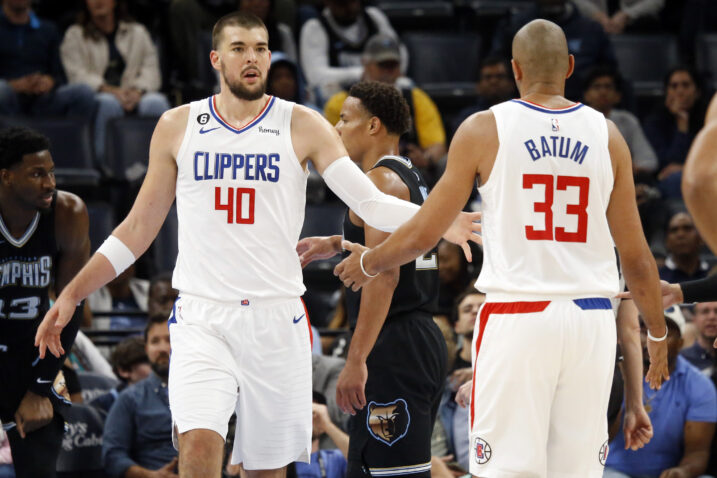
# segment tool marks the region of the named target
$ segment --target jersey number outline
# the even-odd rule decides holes
[[[223,204],[221,199],[222,197],[222,187],[215,187],[215,210],[223,210],[227,212],[227,223],[230,224],[234,223],[239,224],[254,224],[255,198],[255,188],[238,188],[228,187],[227,202]]]
[[[567,176],[555,176],[547,174],[523,174],[523,189],[531,189],[536,185],[545,185],[545,200],[541,202],[534,202],[533,212],[544,214],[544,226],[543,230],[537,230],[532,226],[525,226],[526,240],[554,240],[558,242],[566,242],[585,243],[587,239],[588,216],[587,211],[590,181],[589,177]],[[564,227],[553,227],[553,212],[554,190],[563,191],[571,186],[578,187],[579,204],[567,204],[565,213],[578,216],[578,226],[576,232],[567,232]]]
[[[39,306],[41,302],[40,298],[36,296],[12,299],[8,307],[7,316],[4,309],[5,309],[5,301],[0,298],[0,318],[15,319],[34,319],[38,316]],[[17,307],[20,309],[13,310]]]

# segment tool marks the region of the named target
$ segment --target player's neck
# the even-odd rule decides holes
[[[33,208],[29,208],[24,204],[17,200],[11,195],[0,191],[0,214],[5,225],[11,234],[15,237],[21,237],[25,232],[27,228],[37,213],[37,209]]]
[[[215,96],[215,106],[220,116],[227,122],[234,127],[241,128],[258,116],[269,100],[269,96],[265,94],[260,98],[256,100],[246,100],[238,98],[229,91],[223,91]]]
[[[526,85],[521,85],[520,98],[549,108],[556,107],[562,107],[575,103],[564,98],[564,86],[551,83],[536,82]]]
[[[398,155],[399,151],[399,147],[398,140],[388,136],[383,139],[377,139],[372,141],[371,145],[367,151],[363,156],[361,163],[362,170],[366,172],[373,168],[378,161],[383,157],[392,155],[393,156]]]

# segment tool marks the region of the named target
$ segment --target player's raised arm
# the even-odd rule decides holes
[[[497,138],[495,122],[492,113],[487,112],[472,116],[459,127],[450,145],[446,170],[424,203],[419,212],[403,225],[384,242],[369,252],[364,248],[357,245],[350,246],[354,253],[337,266],[335,272],[347,287],[353,286],[356,291],[374,275],[409,262],[428,250],[442,237],[466,202],[475,183],[479,160],[487,156],[486,150],[497,151]],[[496,148],[488,148],[484,146],[494,143]],[[496,135],[493,139],[490,134]]]
[[[71,318],[77,303],[113,279],[145,252],[156,236],[174,200],[177,172],[175,158],[184,134],[189,110],[187,105],[165,112],[158,123],[153,134],[150,146],[148,171],[142,186],[131,210],[128,215],[76,276],[64,289],[53,306],[45,316],[36,334],[35,344],[39,347],[39,355],[44,358],[47,347],[57,357],[64,353],[60,340],[60,333]]]
[[[647,326],[651,336],[658,340],[648,339],[648,349],[650,356],[651,365],[646,378],[653,388],[659,388],[663,380],[669,378],[667,363],[667,348],[664,340],[667,330],[663,313],[659,278],[655,261],[645,240],[637,208],[629,149],[614,123],[608,120],[609,142],[609,151],[613,162],[614,184],[607,211],[607,217],[612,235],[619,252],[625,279],[643,319]]]

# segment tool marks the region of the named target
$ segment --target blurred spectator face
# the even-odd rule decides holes
[[[491,102],[495,101],[498,102],[509,98],[513,92],[513,82],[504,62],[499,64],[487,65],[482,68],[480,74],[480,78],[477,84],[477,91],[480,96]]]
[[[460,277],[463,267],[463,259],[461,247],[446,241],[440,241],[438,248],[439,270],[439,280],[443,283],[452,283]]]
[[[270,81],[268,85],[268,93],[288,101],[295,101],[297,97],[298,84],[294,69],[286,63],[279,62],[271,66]]]
[[[270,64],[271,55],[268,49],[268,32],[263,28],[253,28],[249,29],[237,26],[226,26],[222,32],[216,53],[219,58],[212,62],[216,69],[217,62],[224,81],[231,91],[237,98],[250,101],[259,99],[264,95],[266,88],[266,80]]]
[[[112,14],[116,5],[115,4],[115,0],[86,0],[87,8],[92,18],[103,17]]]
[[[158,314],[168,317],[178,296],[178,291],[172,288],[170,281],[160,280],[151,285],[148,296],[148,315],[150,316]]]
[[[271,9],[271,4],[270,0],[241,0],[240,3],[239,10],[242,11],[251,13],[255,15],[264,21],[266,21],[269,16]]]
[[[682,70],[678,70],[672,74],[667,84],[666,91],[666,104],[676,103],[680,109],[685,110],[691,109],[699,97],[699,90],[692,77],[689,72]]]
[[[31,8],[31,0],[2,0],[2,6],[14,12],[22,12]]]
[[[361,11],[361,0],[326,0],[325,4],[330,11],[332,16],[337,23],[343,26],[351,25],[356,22]]]
[[[689,214],[682,212],[674,215],[669,221],[665,243],[666,248],[671,254],[679,256],[694,255],[698,255],[702,242],[692,219]]]
[[[375,62],[369,61],[364,63],[364,79],[370,81],[376,81],[394,85],[401,74],[399,61],[388,60],[390,61]]]
[[[146,352],[152,368],[159,376],[165,378],[168,376],[170,350],[170,336],[167,324],[163,322],[159,322],[151,325],[147,332]]]
[[[584,94],[584,101],[591,107],[605,114],[609,113],[620,101],[621,96],[617,89],[613,78],[606,75],[595,79],[588,87]]]
[[[130,337],[119,343],[112,354],[113,371],[130,385],[144,379],[150,374],[152,369],[146,354],[146,348],[144,340],[138,337]]]
[[[709,302],[707,303],[700,303],[696,304],[694,310],[695,312],[693,320],[698,332],[703,340],[713,343],[717,337],[717,302]]]
[[[125,378],[129,384],[133,384],[138,382],[148,377],[151,373],[152,369],[151,365],[147,362],[140,362],[142,363],[133,364],[128,371],[122,370],[127,374],[123,373],[123,378]]]
[[[485,302],[486,295],[479,293],[468,294],[458,305],[457,310],[457,320],[455,326],[455,332],[459,335],[472,335],[480,306]]]
[[[335,126],[348,153],[353,160],[358,161],[363,157],[369,124],[370,117],[358,98],[348,96],[344,102],[340,114],[339,122]]]

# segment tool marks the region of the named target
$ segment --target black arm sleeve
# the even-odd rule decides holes
[[[682,290],[685,303],[702,302],[708,302],[717,301],[717,275],[714,275],[697,280],[678,283]]]
[[[44,359],[40,360],[38,354],[35,362],[33,362],[33,379],[29,386],[29,390],[41,396],[49,397],[53,397],[53,383],[73,344],[82,320],[83,303],[79,303],[71,320],[63,330],[60,337],[62,346],[66,353],[57,359],[48,349]]]

